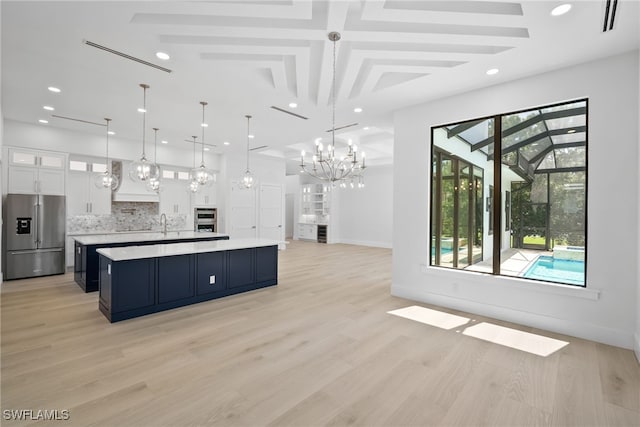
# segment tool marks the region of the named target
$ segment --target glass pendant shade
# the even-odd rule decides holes
[[[132,180],[145,182],[151,180],[156,180],[160,178],[160,169],[157,164],[151,162],[146,158],[145,149],[146,109],[146,90],[150,87],[145,84],[140,84],[144,91],[142,114],[143,114],[142,127],[142,153],[140,159],[131,163],[129,171],[129,176]]]
[[[156,163],[157,171],[158,177],[151,177],[146,180],[146,187],[148,191],[158,193],[164,188],[161,185],[161,175],[162,175],[160,166]],[[157,162],[157,133],[160,128],[153,128],[154,132],[154,160]]]
[[[255,178],[253,174],[248,170],[247,170],[243,176],[241,182],[241,186],[248,189],[253,187],[255,183]]]
[[[196,180],[191,180],[189,184],[188,189],[191,193],[197,193],[200,189],[201,186],[200,185]]]
[[[148,191],[152,192],[159,193],[165,189],[162,185],[161,187],[161,181],[158,179],[149,179],[147,182],[146,187]]]
[[[103,173],[96,174],[94,177],[94,185],[98,188],[107,188],[111,190],[117,189],[119,182],[118,178],[107,170]]]
[[[190,171],[190,176],[192,180],[197,182],[200,186],[211,186],[215,181],[215,176],[214,172],[206,168],[204,164],[201,164],[199,167],[195,168]]]
[[[111,162],[109,158],[109,126],[111,119],[109,118],[105,118],[107,135],[106,140],[106,156],[105,160],[106,164],[106,172],[98,174],[94,176],[94,184],[98,189],[107,188],[113,191],[118,188],[119,182],[118,178],[112,174]]]

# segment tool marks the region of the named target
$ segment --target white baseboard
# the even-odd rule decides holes
[[[640,331],[637,331],[635,335],[634,350],[638,363],[640,364]]]
[[[540,329],[629,349],[635,348],[636,356],[640,355],[640,349],[638,345],[638,337],[636,334],[635,345],[633,335],[627,332],[578,321],[553,317],[511,309],[506,307],[485,304],[474,301],[421,291],[411,287],[405,287],[392,283],[391,294],[394,296],[458,310],[470,313],[533,327]]]
[[[353,245],[364,246],[384,248],[391,249],[393,244],[390,242],[371,241],[357,240],[344,239],[340,239],[338,243],[348,244]]]

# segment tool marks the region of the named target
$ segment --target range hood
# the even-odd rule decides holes
[[[119,168],[114,161],[113,168],[114,173],[118,176],[120,183],[118,188],[113,194],[112,200],[116,202],[159,202],[159,198],[158,194],[147,190],[146,183],[131,180],[128,173],[131,163],[132,162],[122,161]]]

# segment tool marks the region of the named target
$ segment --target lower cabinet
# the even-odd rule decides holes
[[[158,273],[158,302],[163,303],[180,300],[191,297],[195,295],[195,290],[193,277],[194,267],[194,257],[191,255],[181,255],[159,258],[157,263]]]
[[[277,284],[277,267],[278,255],[277,246],[272,246],[141,259],[113,261],[103,255],[99,255],[99,309],[112,322],[123,320],[173,308],[192,304]]]

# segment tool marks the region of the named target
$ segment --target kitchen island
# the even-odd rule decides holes
[[[148,232],[116,233],[72,236],[75,241],[74,254],[74,281],[86,292],[98,291],[99,267],[97,249],[109,247],[143,246],[150,245],[186,242],[228,240],[229,236],[224,234],[209,232],[177,231],[170,231],[165,233],[159,232]]]
[[[225,240],[98,249],[99,261],[99,309],[112,323],[178,307],[249,291],[277,284],[278,260],[278,241],[266,239],[234,239]]]

